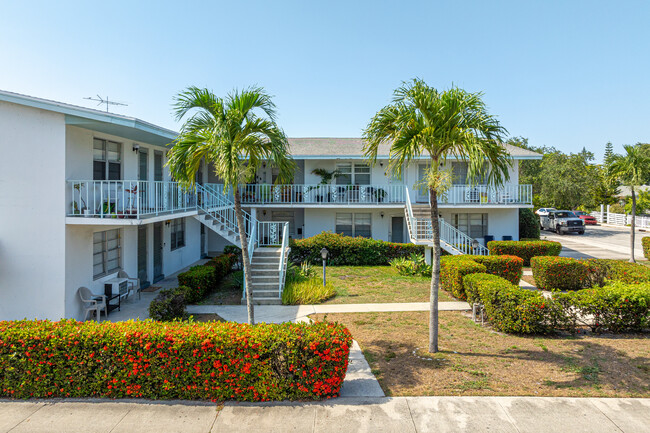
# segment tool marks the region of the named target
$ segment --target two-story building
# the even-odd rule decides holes
[[[103,294],[105,281],[114,279],[119,270],[139,279],[144,287],[238,241],[232,202],[209,167],[204,165],[198,174],[196,191],[185,191],[172,179],[165,165],[168,146],[176,136],[175,132],[131,117],[0,91],[0,294],[0,320],[28,318],[83,318],[83,308],[77,292],[81,285]],[[240,186],[249,235],[253,240],[250,254],[263,245],[287,245],[288,238],[304,238],[328,231],[393,241],[430,244],[430,220],[427,216],[428,198],[417,186],[427,165],[426,158],[406,168],[402,179],[393,179],[388,172],[388,148],[374,166],[366,165],[360,138],[293,138],[288,140],[297,168],[292,183],[276,185],[277,172],[269,166],[259,169],[254,183]],[[512,161],[510,184],[497,189],[467,179],[466,165],[461,161],[448,161],[455,183],[440,202],[444,247],[452,253],[466,252],[471,240],[518,238],[518,208],[533,206],[531,185],[518,185],[518,162],[523,159],[540,159],[540,154],[508,146]],[[470,252],[483,252],[475,243]],[[282,275],[273,285],[282,287]]]

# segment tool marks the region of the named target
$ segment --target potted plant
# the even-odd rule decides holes
[[[87,217],[91,214],[88,209],[85,201],[82,194],[82,189],[85,185],[82,183],[76,183],[73,185],[74,189],[78,191],[79,197],[82,203],[81,209],[79,209],[79,205],[77,201],[73,199],[73,214],[82,214]]]

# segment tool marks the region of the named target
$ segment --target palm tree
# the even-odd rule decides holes
[[[635,232],[636,201],[635,188],[645,184],[650,178],[650,157],[642,144],[635,145],[624,145],[625,155],[614,155],[610,167],[610,174],[612,178],[619,181],[623,184],[629,186],[631,191],[632,205],[632,214],[630,232],[630,262],[635,263],[635,258],[634,254]]]
[[[364,150],[371,163],[376,163],[380,144],[390,144],[389,168],[396,177],[400,177],[405,166],[424,155],[430,157],[430,165],[424,183],[429,192],[433,239],[432,275],[430,293],[429,351],[438,352],[438,297],[441,255],[438,204],[438,196],[446,190],[450,175],[441,169],[441,165],[451,156],[468,162],[468,179],[477,179],[483,175],[490,185],[501,186],[509,179],[510,160],[501,142],[506,131],[493,116],[489,115],[479,93],[470,93],[455,87],[440,93],[418,78],[410,82],[405,82],[395,91],[392,103],[384,107],[373,117],[363,133],[366,142]],[[486,170],[488,164],[492,169]]]
[[[177,120],[181,120],[192,111],[196,111],[185,122],[169,153],[168,165],[173,177],[186,187],[194,187],[195,176],[203,159],[208,163],[213,165],[215,174],[224,181],[224,188],[233,191],[237,224],[240,238],[246,289],[248,320],[250,324],[254,324],[254,314],[251,292],[250,260],[247,253],[248,242],[241,204],[241,198],[238,186],[252,181],[258,168],[264,161],[279,169],[279,178],[280,183],[293,175],[295,164],[289,154],[287,137],[275,122],[275,107],[269,95],[260,87],[250,87],[240,92],[235,90],[223,98],[216,97],[211,91],[191,86],[175,97],[174,111]]]

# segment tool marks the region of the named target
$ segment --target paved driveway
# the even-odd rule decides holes
[[[563,247],[562,256],[580,258],[596,258],[629,259],[630,243],[630,230],[626,227],[596,226],[587,226],[586,230],[584,235],[570,234],[566,234],[561,236],[549,231],[542,231],[541,234],[542,239],[557,241],[562,243]],[[641,243],[641,238],[645,236],[650,236],[650,233],[637,231],[635,238],[635,257],[638,261],[644,259]]]

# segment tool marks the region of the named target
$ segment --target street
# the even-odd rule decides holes
[[[562,243],[563,247],[561,255],[565,257],[584,258],[623,259],[629,259],[630,255],[630,231],[629,227],[622,227],[604,226],[601,225],[597,226],[586,226],[585,235],[572,234],[558,235],[554,232],[546,231],[541,231],[541,239],[556,241]],[[635,234],[635,256],[636,260],[645,260],[642,249],[641,240],[643,236],[650,236],[650,233],[637,230]]]

